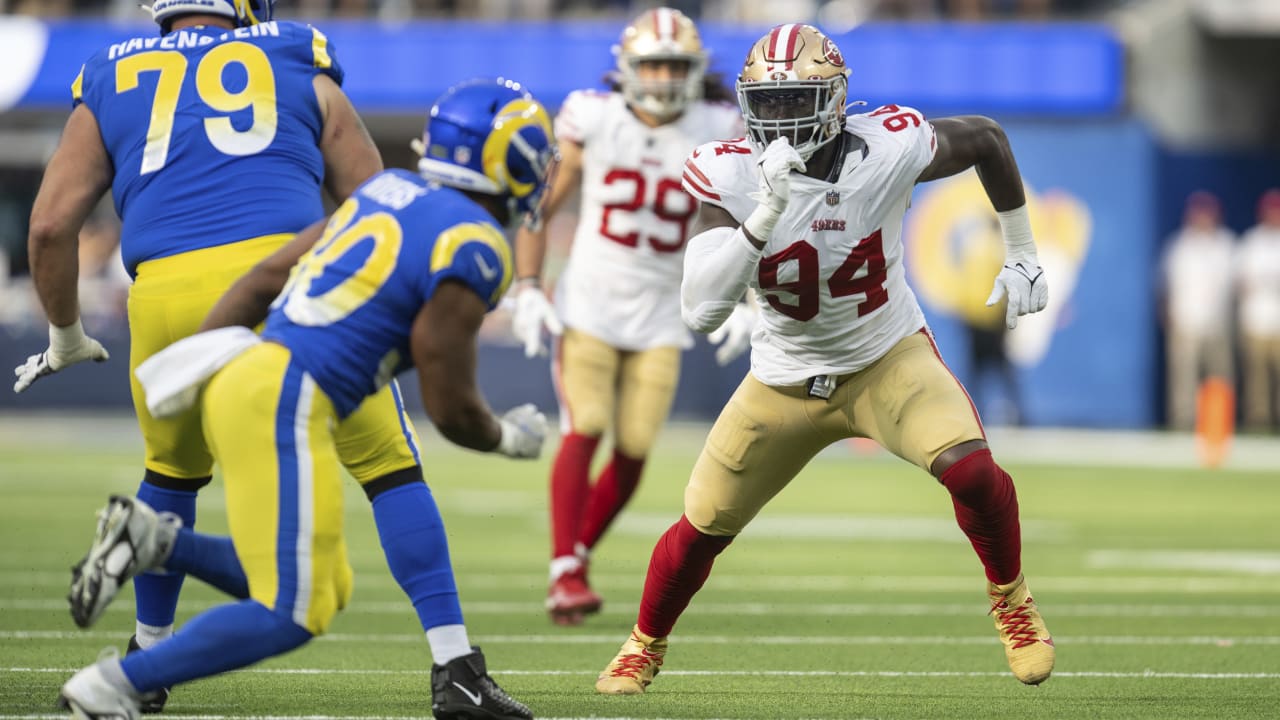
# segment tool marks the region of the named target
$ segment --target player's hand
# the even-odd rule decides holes
[[[30,356],[24,364],[15,368],[14,373],[17,379],[14,385],[14,393],[21,393],[37,380],[74,364],[88,360],[103,362],[109,358],[109,354],[98,341],[84,334],[80,321],[63,329],[50,325],[50,346],[42,353]]]
[[[720,366],[727,366],[750,347],[751,337],[757,321],[757,313],[744,303],[737,303],[731,314],[720,327],[708,334],[708,341],[719,346],[715,353],[715,359]]]
[[[546,346],[543,342],[542,332],[544,327],[551,335],[560,335],[564,328],[549,300],[538,286],[533,284],[526,284],[518,289],[512,314],[512,332],[523,345],[526,357],[532,358],[546,353]]]
[[[987,307],[996,304],[1003,297],[1007,296],[1006,323],[1008,330],[1016,327],[1018,317],[1041,311],[1046,307],[1048,296],[1048,284],[1042,268],[1034,256],[1022,259],[1008,258],[995,280],[993,290],[986,303]]]
[[[500,417],[501,435],[498,445],[494,451],[512,458],[530,459],[539,457],[547,430],[547,422],[545,416],[532,404],[524,404],[508,411]]]
[[[785,136],[780,136],[772,141],[763,152],[757,162],[759,173],[759,183],[757,192],[750,194],[751,198],[779,213],[785,209],[789,201],[790,189],[790,174],[794,172],[805,172],[806,164]]]

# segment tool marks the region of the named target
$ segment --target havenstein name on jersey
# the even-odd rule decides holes
[[[149,50],[176,50],[203,47],[231,40],[240,40],[261,37],[280,37],[280,28],[275,20],[248,27],[237,28],[215,36],[182,30],[178,30],[161,37],[143,38],[133,38],[123,42],[111,44],[107,51],[107,60],[115,60],[132,53]]]

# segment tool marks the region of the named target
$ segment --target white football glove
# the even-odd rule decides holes
[[[757,162],[759,171],[758,190],[748,196],[779,214],[784,210],[789,202],[790,188],[790,175],[793,171],[804,172],[807,166],[804,161],[785,136],[780,136],[772,141],[766,148]]]
[[[547,350],[542,338],[542,333],[544,326],[551,335],[559,335],[563,333],[564,328],[552,305],[540,288],[533,284],[524,284],[517,292],[511,320],[513,334],[524,346],[525,355],[530,358],[545,354]]]
[[[708,334],[708,341],[719,346],[715,353],[715,358],[719,366],[727,366],[750,347],[751,337],[757,321],[757,313],[746,304],[740,302],[735,305],[731,314],[720,327]]]
[[[987,307],[996,304],[1003,297],[1007,296],[1006,323],[1008,329],[1015,329],[1018,317],[1041,311],[1046,307],[1048,296],[1048,284],[1042,268],[1038,263],[1037,257],[1033,254],[1022,258],[1009,257],[994,281],[993,290],[986,303]]]
[[[84,334],[81,322],[78,318],[75,323],[69,326],[60,328],[51,324],[49,328],[50,346],[42,353],[30,356],[24,364],[15,368],[14,373],[17,378],[13,388],[15,393],[21,393],[37,380],[74,364],[87,360],[102,362],[109,358],[109,354],[98,341]]]
[[[500,417],[501,435],[499,444],[493,451],[512,458],[527,459],[538,458],[548,429],[546,418],[533,404],[528,403],[509,410]]]

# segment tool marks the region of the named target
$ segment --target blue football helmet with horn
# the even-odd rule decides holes
[[[511,222],[527,214],[536,214],[558,157],[550,115],[544,107],[517,82],[498,78],[470,80],[450,88],[432,106],[421,140],[414,140],[413,147],[421,156],[417,170],[425,179],[458,189],[505,197]]]

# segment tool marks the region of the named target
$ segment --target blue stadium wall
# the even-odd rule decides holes
[[[1035,347],[1019,369],[1027,415],[1035,424],[1141,428],[1157,422],[1159,409],[1155,382],[1159,363],[1154,325],[1152,269],[1159,242],[1160,153],[1143,127],[1123,114],[1123,49],[1106,28],[1086,25],[886,25],[867,26],[836,38],[853,68],[850,98],[914,105],[931,115],[982,113],[997,117],[1008,130],[1028,185],[1073,228],[1066,257],[1070,284],[1050,277],[1059,304],[1051,322],[1026,332]],[[523,25],[474,23],[415,23],[404,26],[336,22],[323,25],[348,73],[347,89],[362,113],[418,114],[449,84],[470,76],[512,74],[555,106],[574,88],[597,86],[610,67],[616,24]],[[67,108],[67,85],[95,48],[153,30],[146,26],[71,22],[0,21],[0,41],[21,31],[22,56],[13,42],[0,42],[0,60],[13,71],[0,85],[0,107],[39,110]],[[98,407],[127,406],[127,338],[108,338],[113,360],[47,379],[23,397],[0,392],[0,408]],[[482,353],[481,372],[486,393],[496,408],[528,400],[554,407],[547,362],[526,360],[513,346],[491,345]],[[745,359],[723,370],[716,366],[704,342],[686,356],[676,415],[712,418],[747,368]],[[909,244],[942,230],[941,253],[963,252],[963,209],[938,210],[944,187],[919,187],[905,233]],[[954,312],[920,292],[941,349],[961,379],[968,376],[966,339]],[[706,40],[713,53],[712,69],[732,74],[743,52],[764,28],[707,27]],[[11,367],[44,346],[45,334],[38,330],[0,337],[0,366]],[[405,395],[417,397],[410,380]],[[929,276],[912,278],[928,286]]]

